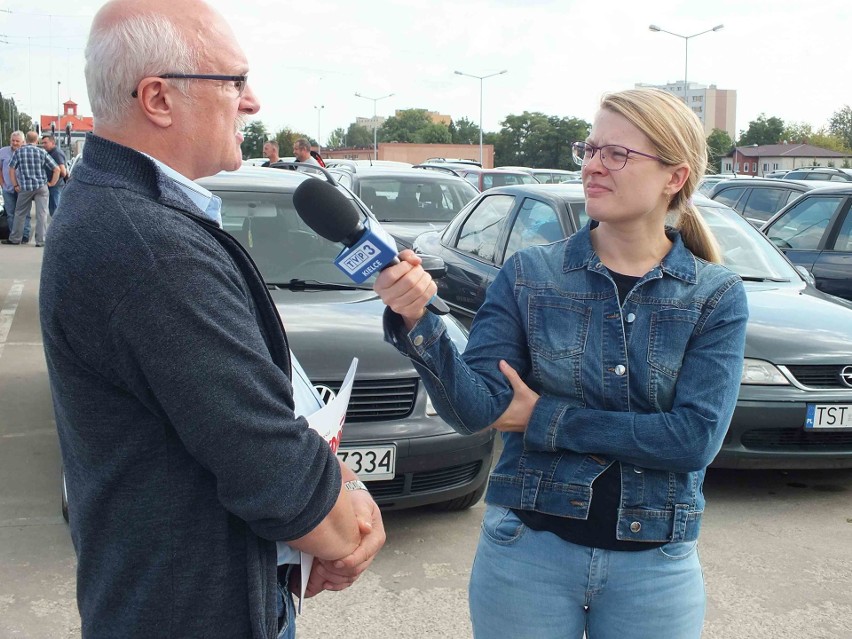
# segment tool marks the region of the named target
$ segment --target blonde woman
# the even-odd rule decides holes
[[[437,289],[413,253],[379,275],[374,288],[389,307],[385,319],[387,338],[414,361],[440,414],[459,432],[470,433],[490,427],[503,431],[504,449],[490,479],[485,514],[470,583],[470,607],[474,634],[478,639],[507,638],[613,639],[688,639],[700,637],[705,607],[704,585],[696,547],[704,504],[702,487],[705,470],[721,446],[738,396],[748,307],[740,278],[722,266],[714,239],[690,201],[706,163],[705,141],[698,119],[679,99],[658,90],[636,89],[604,96],[587,140],[573,144],[580,164],[590,224],[568,239],[518,252],[501,269],[472,325],[469,344],[463,355],[456,352],[438,320],[423,309]],[[674,229],[665,225],[668,214],[678,215]]]

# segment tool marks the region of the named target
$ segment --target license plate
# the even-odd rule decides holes
[[[337,457],[342,461],[365,482],[378,480],[393,479],[395,475],[396,446],[379,446],[375,447],[338,448]]]
[[[807,415],[805,425],[805,429],[852,429],[852,404],[833,404],[829,405],[817,404],[807,404]]]

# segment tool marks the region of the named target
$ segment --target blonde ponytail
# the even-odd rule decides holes
[[[676,210],[677,216],[675,227],[679,231],[684,244],[695,256],[712,263],[722,263],[722,257],[719,245],[708,225],[700,213],[691,202],[687,201]]]

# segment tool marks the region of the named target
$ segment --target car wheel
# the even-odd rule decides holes
[[[451,512],[465,510],[471,507],[481,499],[487,487],[487,482],[483,482],[481,486],[469,494],[447,501],[438,503],[433,505],[434,509],[445,512]]]
[[[66,479],[64,471],[64,467],[61,470],[61,505],[62,515],[66,523],[70,522],[69,521],[68,504],[67,492]]]

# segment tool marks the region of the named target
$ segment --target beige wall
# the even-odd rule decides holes
[[[430,158],[436,157],[479,160],[479,145],[388,143],[378,143],[378,160],[385,160],[407,162],[413,164],[421,163]],[[369,159],[373,158],[373,149],[346,149],[324,150],[323,158]],[[483,145],[483,167],[492,168],[494,164],[494,152],[493,145]]]

